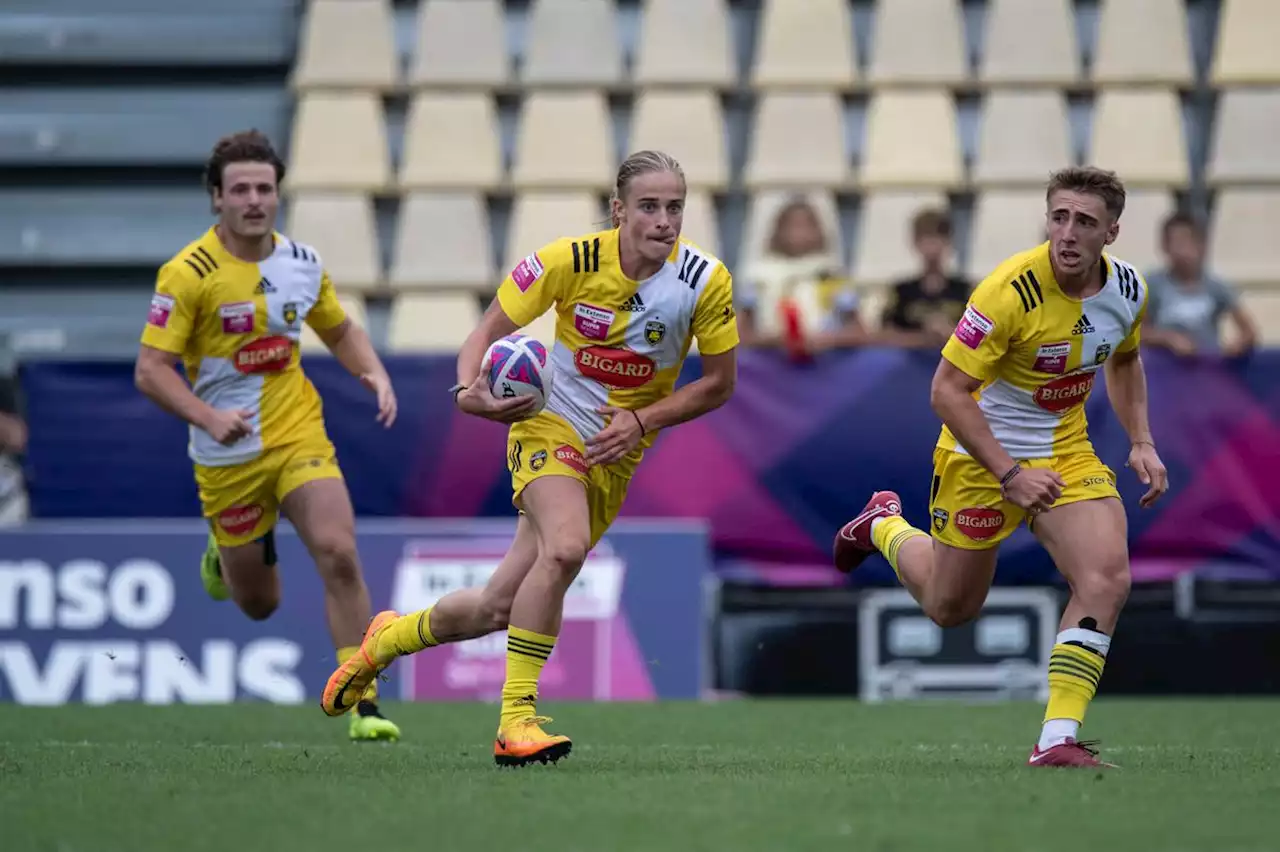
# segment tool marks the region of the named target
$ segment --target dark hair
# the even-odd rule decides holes
[[[787,217],[797,212],[803,212],[808,214],[817,228],[821,236],[822,244],[821,250],[827,250],[827,234],[817,210],[806,198],[798,197],[789,200],[780,208],[774,219],[774,226],[768,243],[769,249],[774,254],[784,254],[781,244],[781,226]]]
[[[685,179],[683,169],[675,158],[663,152],[654,150],[642,150],[629,155],[619,167],[610,199],[609,222],[612,228],[620,225],[612,204],[614,199],[625,200],[629,188],[634,179],[644,174],[663,172],[675,173],[683,183]]]
[[[1205,236],[1205,228],[1202,222],[1191,213],[1184,211],[1176,211],[1165,218],[1161,227],[1162,242],[1167,244],[1174,229],[1181,227],[1189,228],[1198,240],[1203,240]]]
[[[913,239],[918,240],[925,237],[934,236],[950,240],[952,236],[952,224],[949,214],[944,210],[936,208],[926,208],[915,215],[912,222],[912,231]]]
[[[252,129],[224,136],[215,145],[205,165],[203,180],[207,191],[212,195],[215,189],[222,190],[223,171],[227,165],[239,162],[256,162],[267,163],[273,166],[278,184],[284,179],[286,168],[283,161],[276,152],[267,136],[256,129]]]
[[[1072,166],[1059,170],[1051,175],[1046,192],[1046,201],[1050,200],[1055,193],[1061,191],[1069,191],[1095,195],[1102,199],[1108,211],[1117,221],[1124,210],[1126,199],[1125,187],[1115,172],[1089,166]]]

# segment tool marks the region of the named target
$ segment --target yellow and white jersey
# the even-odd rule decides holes
[[[219,410],[244,409],[251,411],[254,433],[226,447],[198,427],[190,427],[189,455],[196,463],[207,466],[228,466],[250,462],[269,449],[323,434],[320,397],[300,367],[299,342],[303,321],[319,332],[334,328],[347,318],[316,251],[276,233],[274,253],[260,263],[247,262],[229,254],[212,228],[179,252],[161,268],[141,341],[144,345],[180,356],[196,397]]]
[[[1103,253],[1107,280],[1099,292],[1082,300],[1067,297],[1055,281],[1047,243],[1007,259],[975,289],[955,330],[941,352],[945,359],[983,384],[974,395],[998,442],[1015,459],[1045,458],[1092,451],[1083,407],[1093,388],[1096,372],[1113,353],[1136,350],[1148,299],[1147,284],[1132,265]],[[965,453],[945,424],[936,446]]]
[[[635,410],[670,395],[694,337],[702,354],[713,355],[731,351],[739,342],[730,273],[721,261],[683,238],[677,242],[662,269],[644,281],[631,280],[620,269],[617,229],[574,238],[565,238],[544,246],[518,263],[497,291],[500,305],[511,320],[522,328],[553,307],[557,310],[556,339],[550,358],[555,374],[547,410],[566,419],[585,440],[600,431],[605,421],[596,409],[605,404]]]

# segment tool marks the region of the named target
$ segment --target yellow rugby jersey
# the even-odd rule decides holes
[[[141,343],[180,356],[196,396],[216,409],[245,409],[251,411],[255,433],[225,447],[197,427],[190,427],[189,457],[205,466],[228,466],[252,461],[268,449],[292,443],[323,430],[320,397],[300,367],[299,342],[303,321],[319,332],[334,328],[347,317],[316,251],[276,233],[274,253],[260,263],[246,262],[228,253],[212,228],[161,267]]]
[[[597,409],[604,404],[635,410],[670,395],[694,337],[702,354],[715,355],[734,349],[739,341],[730,274],[721,261],[681,237],[663,266],[654,276],[642,281],[631,280],[621,270],[616,229],[555,241],[520,261],[497,290],[500,305],[512,321],[523,327],[556,306],[556,340],[549,357],[555,373],[547,409],[567,420],[584,439],[596,434],[605,424]],[[640,447],[647,447],[653,439],[649,435]]]
[[[998,442],[1016,459],[1045,458],[1092,450],[1083,406],[1092,391],[1096,372],[1113,353],[1137,349],[1148,300],[1147,284],[1132,265],[1103,253],[1107,279],[1099,292],[1080,301],[1066,296],[1055,281],[1047,243],[1007,259],[975,289],[957,326],[941,355],[968,375],[983,382],[975,396]],[[944,424],[936,446],[966,453]]]

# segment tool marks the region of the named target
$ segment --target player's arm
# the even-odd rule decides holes
[[[377,421],[388,427],[395,421],[398,405],[390,378],[366,331],[350,319],[338,299],[331,279],[327,272],[322,272],[320,289],[316,303],[307,314],[306,321],[340,364],[376,395],[378,410]]]
[[[1167,472],[1156,451],[1149,423],[1147,384],[1140,354],[1142,327],[1146,315],[1149,297],[1145,297],[1137,318],[1130,333],[1104,365],[1108,399],[1131,442],[1128,464],[1149,489],[1139,502],[1146,508],[1168,489]]]

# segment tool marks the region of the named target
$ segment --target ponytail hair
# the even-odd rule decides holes
[[[648,173],[670,172],[678,176],[683,184],[686,177],[678,161],[670,155],[656,150],[642,150],[629,155],[619,167],[609,201],[609,213],[606,221],[609,227],[617,228],[620,224],[614,205],[614,201],[624,201],[635,178]]]

